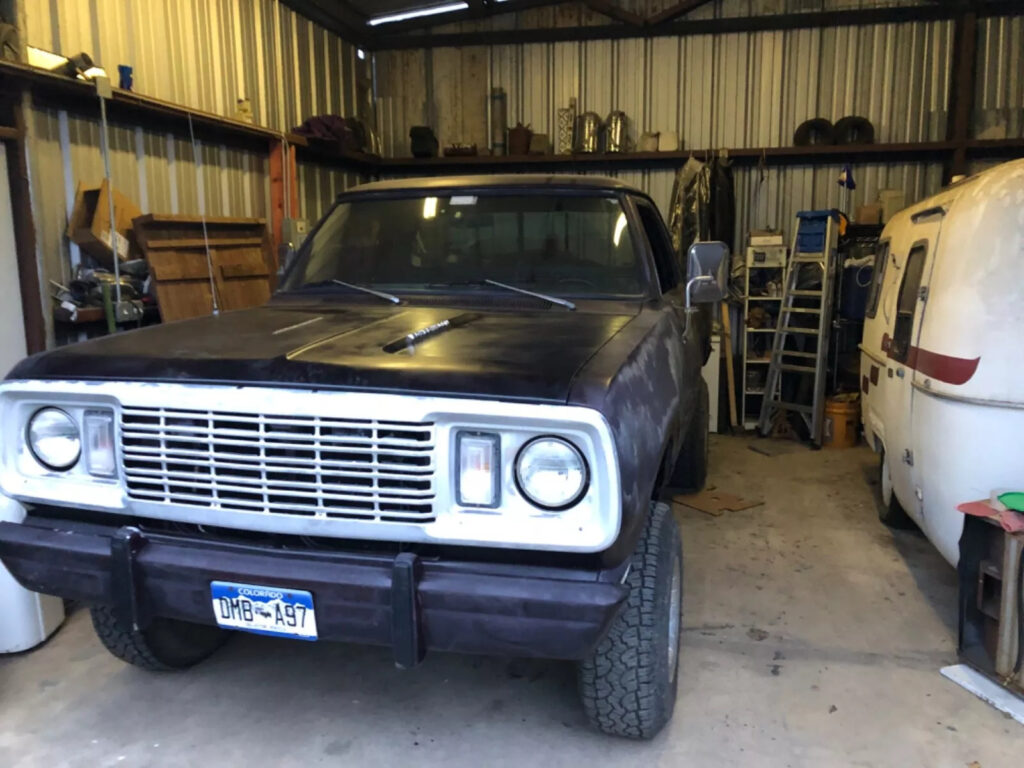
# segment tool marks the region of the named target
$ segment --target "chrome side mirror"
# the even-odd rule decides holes
[[[729,270],[729,248],[725,243],[718,241],[696,242],[689,248],[687,266],[686,303],[688,309],[692,303],[709,303],[721,301],[726,295]]]

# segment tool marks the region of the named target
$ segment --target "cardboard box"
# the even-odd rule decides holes
[[[105,179],[99,188],[85,188],[84,184],[79,183],[66,232],[68,238],[107,269],[113,266],[108,195],[108,183]],[[142,210],[115,189],[113,195],[117,253],[120,260],[125,261],[138,256],[132,230],[132,219],[142,215]]]
[[[749,244],[752,246],[779,246],[784,245],[783,234],[780,232],[768,230],[751,230],[749,234]]]
[[[878,203],[866,204],[857,207],[855,215],[855,223],[860,224],[872,224],[876,225],[882,223],[882,205]]]
[[[882,222],[887,223],[898,212],[906,207],[906,194],[904,190],[898,189],[881,189],[879,192],[879,200],[882,210]]]

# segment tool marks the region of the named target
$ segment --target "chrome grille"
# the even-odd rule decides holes
[[[434,518],[434,424],[428,423],[241,413],[123,406],[120,423],[123,471],[129,494],[132,499],[267,514],[403,522],[431,522]]]

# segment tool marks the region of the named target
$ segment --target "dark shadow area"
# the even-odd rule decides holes
[[[957,606],[957,570],[948,564],[918,527],[902,530],[890,528],[879,520],[877,524],[880,530],[889,534],[895,548],[907,565],[919,591],[942,621],[955,641],[958,629]],[[862,466],[862,474],[865,484],[871,488],[874,506],[878,514],[883,513],[878,465],[877,460],[871,464]]]

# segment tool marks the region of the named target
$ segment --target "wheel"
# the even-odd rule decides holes
[[[879,474],[879,486],[881,497],[878,514],[880,521],[891,528],[902,529],[912,528],[915,524],[900,503],[893,491],[890,471],[885,451],[883,450],[880,457]]]
[[[144,669],[156,671],[167,671],[184,669],[192,666],[206,658],[222,645],[229,633],[217,627],[156,617],[147,628],[140,631],[126,632],[120,628],[112,609],[107,606],[95,606],[90,609],[94,628],[101,642],[111,654],[124,661]]]
[[[701,377],[696,411],[690,424],[682,447],[670,477],[669,486],[689,492],[696,492],[702,490],[706,483],[708,464],[709,434],[709,395],[706,382]]]
[[[676,698],[682,600],[682,555],[679,531],[669,505],[653,501],[645,529],[634,553],[626,582],[630,589],[626,604],[592,654],[579,664],[579,690],[586,715],[594,726],[607,734],[638,739],[652,739],[671,718]]]

